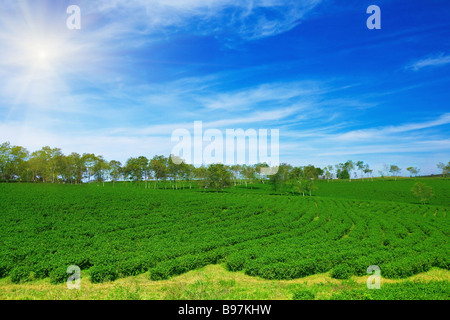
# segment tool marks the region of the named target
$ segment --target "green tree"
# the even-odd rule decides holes
[[[319,176],[323,175],[324,171],[320,168],[316,168],[316,167],[312,165],[308,165],[308,166],[303,167],[304,177],[307,179],[318,179]]]
[[[317,189],[317,187],[314,182],[314,179],[308,179],[303,181],[303,188],[304,192],[310,193],[309,194],[309,196],[312,196],[312,192]]]
[[[365,164],[364,167],[363,171],[366,176],[370,176],[371,178],[371,180],[373,180],[372,176],[373,170],[371,169],[370,168],[368,164]]]
[[[349,179],[350,182],[351,180],[351,171],[354,170],[355,166],[354,162],[351,160],[346,161],[348,162],[338,164],[336,167],[337,167],[337,178],[340,179]]]
[[[155,180],[156,179],[154,188],[156,189],[158,184],[160,180],[165,180],[167,177],[168,172],[167,168],[168,164],[168,160],[166,157],[162,156],[155,156],[151,159],[150,164],[150,169],[153,171],[154,175]]]
[[[9,142],[5,142],[1,144],[0,145],[0,180],[8,180],[7,173],[7,166],[10,158],[11,146]]]
[[[450,161],[445,165],[444,163],[440,162],[437,166],[441,171],[442,169],[442,173],[441,173],[443,177],[445,177],[449,176],[450,172]]]
[[[391,174],[391,175],[395,177],[395,180],[397,180],[397,176],[400,174],[401,170],[397,165],[390,165],[390,167],[389,171]]]
[[[142,156],[135,158],[133,157],[128,159],[126,163],[124,168],[124,172],[125,176],[132,180],[136,181],[139,186],[140,182],[144,179],[146,181],[147,181],[147,177],[146,175],[147,169],[149,162],[147,158],[143,156]]]
[[[102,182],[104,188],[104,183],[106,179],[108,173],[110,169],[108,161],[107,161],[102,157],[104,156],[97,156],[93,168],[93,174],[97,182]]]
[[[74,179],[76,185],[77,184],[81,184],[82,182],[84,173],[87,171],[86,162],[86,157],[84,157],[79,154],[74,152],[67,156],[67,160],[70,167],[71,175],[72,179]]]
[[[419,199],[422,204],[425,204],[433,195],[432,189],[431,187],[420,182],[417,182],[413,187],[411,190],[414,195],[415,196]]]
[[[248,184],[253,184],[256,179],[256,169],[254,166],[248,165],[243,165],[241,170],[241,174],[242,174],[245,180],[245,182],[246,188]]]
[[[10,153],[9,162],[7,165],[7,170],[9,173],[9,177],[18,181],[22,181],[27,174],[26,165],[27,158],[29,157],[29,152],[24,148],[20,146],[11,146]]]
[[[171,155],[171,156],[168,161],[167,170],[169,176],[173,182],[172,188],[178,189],[178,180],[180,180],[183,173],[183,168],[184,160],[180,158],[177,156]]]
[[[323,172],[324,170],[325,180],[326,178],[328,183],[333,177],[333,175],[334,167],[331,165],[324,167],[323,170]]]
[[[337,178],[340,179],[344,180],[346,179],[350,179],[350,175],[347,169],[343,169],[339,168],[337,171]]]
[[[199,187],[199,189],[204,189],[207,187],[208,183],[207,179],[208,173],[208,168],[203,165],[195,169],[195,175],[197,183]]]
[[[195,178],[195,167],[191,164],[187,164],[183,162],[181,165],[181,175],[183,180],[189,183],[189,189],[192,189],[192,182]]]
[[[270,181],[274,187],[275,191],[280,192],[280,196],[282,193],[287,191],[286,188],[288,186],[292,187],[289,182],[291,177],[290,176],[290,171],[292,170],[292,166],[285,163],[279,165],[278,170],[276,174],[270,176]]]
[[[40,180],[44,182],[51,182],[53,183],[57,180],[61,170],[60,166],[61,162],[61,157],[64,156],[59,148],[50,148],[49,146],[45,146],[40,150],[33,152],[31,156],[29,164],[33,173],[33,180]]]
[[[116,180],[117,182],[120,178],[122,174],[122,165],[120,161],[112,160],[109,163],[110,175],[113,183],[113,187],[114,187]]]
[[[263,172],[263,169],[265,169],[269,168],[269,165],[266,163],[259,163],[255,165],[255,169],[260,181],[260,182],[264,184],[264,183],[267,178],[267,174],[266,176]]]
[[[410,177],[416,177],[420,171],[420,169],[416,167],[409,167],[406,169],[409,173],[410,171]]]
[[[219,164],[210,164],[207,170],[207,179],[208,185],[209,187],[214,189],[218,192],[219,190],[223,190],[223,188],[231,185],[232,177],[231,171],[227,170],[227,169],[225,165],[219,163]]]
[[[95,154],[89,153],[84,153],[82,157],[82,160],[84,164],[85,172],[86,177],[89,183],[91,180],[91,178],[94,174],[94,167],[97,160],[97,156]]]
[[[242,166],[238,164],[230,166],[230,169],[233,174],[232,178],[235,186],[237,185],[237,179],[241,177],[242,167]]]
[[[356,164],[357,169],[360,171],[361,171],[361,178],[362,176],[363,175],[365,166],[363,161],[357,161]]]
[[[350,182],[351,180],[351,172],[354,170],[355,166],[354,162],[352,160],[348,160],[348,161],[344,163],[343,167],[348,173],[348,178]]]

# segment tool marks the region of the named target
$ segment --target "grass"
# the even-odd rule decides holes
[[[339,280],[331,278],[330,273],[318,274],[299,279],[276,281],[247,276],[242,272],[228,272],[223,265],[210,265],[167,280],[157,281],[150,281],[147,274],[119,279],[115,281],[98,284],[91,283],[87,277],[82,277],[80,290],[68,290],[65,284],[56,285],[50,284],[47,279],[35,281],[24,284],[13,284],[8,277],[0,280],[0,299],[47,300],[159,300],[277,300],[290,300],[297,296],[311,298],[311,296],[297,293],[310,292],[315,299],[366,299],[372,295],[379,296],[385,292],[389,293],[389,298],[400,299],[405,297],[427,299],[450,299],[450,271],[435,268],[425,273],[418,274],[407,279],[399,280],[381,279],[381,290],[369,290],[366,286],[367,277],[353,277],[348,280]],[[410,290],[416,286],[427,288],[431,284],[435,287],[438,280],[440,284],[440,289],[429,292],[424,295],[423,290]]]

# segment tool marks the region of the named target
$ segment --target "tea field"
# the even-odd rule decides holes
[[[450,210],[449,201],[450,179],[424,179],[433,189],[435,196],[427,205],[418,204],[409,191],[414,179],[403,181],[320,181],[316,196],[273,195],[268,185],[255,185],[253,189],[240,187],[222,192],[205,192],[197,189],[173,190],[154,190],[128,183],[98,185],[0,184],[0,288],[25,288],[44,281],[51,288],[62,288],[68,276],[66,270],[69,265],[77,265],[92,285],[119,283],[122,279],[135,278],[144,283],[162,283],[212,265],[224,266],[224,272],[240,274],[251,279],[281,283],[325,275],[330,280],[348,284],[367,277],[367,266],[379,265],[382,277],[392,286],[387,296],[379,293],[368,295],[375,299],[399,299],[406,296],[425,298],[423,288],[429,288],[431,298],[449,299],[450,293],[448,273],[450,246],[448,242],[450,227],[448,215]],[[327,298],[349,299],[368,296],[361,281]],[[440,273],[440,278],[427,277],[429,283],[411,284],[410,279],[426,273]],[[294,292],[288,298],[303,298],[302,293]],[[150,298],[165,298],[164,293]]]

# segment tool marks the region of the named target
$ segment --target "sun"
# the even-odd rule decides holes
[[[45,39],[32,39],[34,40],[25,41],[21,46],[21,51],[22,51],[20,63],[24,66],[27,66],[32,69],[55,69],[58,63],[60,63],[62,58],[58,46],[58,42],[51,42]]]
[[[47,52],[45,50],[41,50],[38,52],[38,56],[40,60],[46,60],[48,56]]]

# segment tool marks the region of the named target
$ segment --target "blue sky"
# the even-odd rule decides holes
[[[194,121],[203,121],[204,128],[231,129],[280,129],[280,161],[298,165],[314,164],[320,166],[353,160],[364,160],[377,172],[385,164],[398,164],[406,175],[406,166],[418,166],[424,174],[437,172],[436,163],[450,161],[450,35],[449,2],[445,0],[414,1],[363,1],[300,0],[292,1],[182,0],[16,1],[0,1],[0,140],[24,146],[33,151],[47,145],[61,148],[65,152],[91,152],[104,155],[107,159],[124,161],[130,156],[163,154],[169,155],[174,144],[170,140],[173,130],[181,128],[192,129]],[[73,3],[81,8],[82,30],[68,30],[66,8]],[[366,8],[373,3],[381,8],[381,30],[368,30]]]

